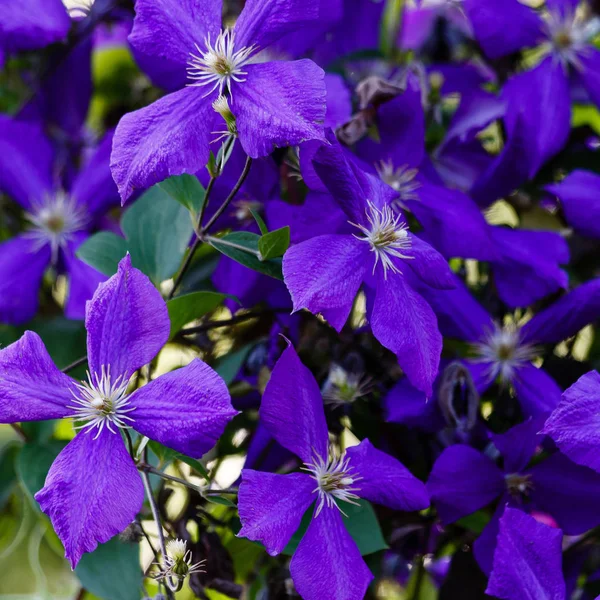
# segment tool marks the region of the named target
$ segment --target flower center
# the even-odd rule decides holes
[[[501,327],[497,327],[492,331],[487,333],[482,342],[473,345],[480,362],[489,362],[491,366],[489,376],[494,379],[499,375],[503,382],[509,382],[513,380],[516,369],[535,358],[537,351],[536,347],[530,344],[521,343],[519,328],[512,323]]]
[[[258,48],[254,45],[236,50],[235,45],[235,32],[229,28],[220,32],[213,45],[209,34],[204,42],[204,51],[200,46],[196,45],[197,54],[191,52],[187,69],[188,77],[191,81],[190,86],[212,86],[206,95],[210,95],[216,88],[222,96],[225,86],[232,100],[231,85],[232,81],[240,83],[244,81],[247,74],[243,67],[250,63],[250,57]]]
[[[370,389],[370,383],[369,379],[362,376],[361,374],[351,373],[347,371],[342,367],[338,365],[333,365],[330,371],[328,379],[324,386],[323,393],[323,397],[326,403],[336,405],[350,404],[359,398],[366,395]]]
[[[527,497],[534,488],[531,474],[527,474],[523,475],[519,473],[512,473],[505,476],[506,487],[511,497],[516,500],[520,500],[524,497]]]
[[[345,514],[336,502],[339,500],[357,505],[358,496],[354,493],[360,490],[356,487],[351,487],[362,478],[353,474],[353,470],[349,465],[349,458],[340,457],[330,452],[329,458],[325,459],[320,456],[316,456],[311,463],[306,463],[302,469],[309,472],[318,484],[312,493],[318,493],[319,498],[315,516],[318,516],[325,505],[329,508],[335,507]]]
[[[76,203],[74,199],[63,192],[59,192],[52,196],[46,197],[41,203],[32,205],[32,212],[25,214],[32,226],[28,234],[35,239],[38,249],[50,243],[54,262],[57,258],[58,251],[73,239],[73,234],[84,229],[88,222],[88,217],[84,208]]]
[[[357,239],[365,241],[371,246],[371,251],[375,253],[374,271],[379,261],[381,261],[386,279],[388,270],[397,273],[401,272],[394,262],[393,258],[410,259],[414,258],[403,252],[411,248],[411,242],[408,232],[408,228],[401,215],[396,214],[391,206],[385,205],[382,209],[378,209],[374,204],[369,201],[366,213],[369,226],[352,223],[350,224],[360,229],[364,235],[364,237],[354,235]]]
[[[418,196],[415,192],[420,187],[420,183],[414,180],[418,174],[418,169],[411,168],[407,165],[395,168],[391,160],[386,161],[381,161],[376,168],[381,180],[398,192],[399,196],[396,202],[402,209],[406,209],[405,202],[419,200]]]
[[[87,371],[87,381],[76,384],[77,392],[72,390],[75,406],[67,406],[75,412],[67,417],[83,423],[75,429],[83,429],[88,433],[94,429],[99,429],[95,438],[99,436],[105,426],[113,433],[117,433],[112,427],[123,428],[131,428],[126,422],[133,422],[132,418],[126,415],[136,409],[129,406],[129,396],[127,395],[128,381],[124,381],[121,375],[113,381],[110,374],[110,367],[102,365],[100,377],[96,372],[93,377]]]

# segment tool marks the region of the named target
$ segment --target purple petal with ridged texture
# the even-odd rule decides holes
[[[387,413],[386,421],[403,424],[407,426],[430,432],[439,431],[444,425],[444,421],[439,410],[437,402],[432,399],[427,400],[426,395],[412,386],[406,377],[397,382],[384,398],[384,403]]]
[[[531,47],[537,45],[543,37],[543,22],[534,10],[516,0],[465,0],[462,5],[472,25],[475,37],[489,58],[498,58],[518,51],[525,47]]]
[[[276,441],[299,457],[306,463],[310,463],[315,456],[326,458],[328,453],[328,432],[324,414],[323,401],[319,387],[313,375],[302,363],[293,347],[289,345],[277,362],[264,392],[259,413],[260,419]]]
[[[562,573],[562,532],[540,522],[518,509],[506,508],[500,520],[499,532],[491,576],[485,593],[506,600],[521,600],[528,598],[539,600],[565,600],[566,596],[564,579]]]
[[[151,361],[158,353],[169,338],[170,322],[166,305],[160,294],[152,284],[146,275],[131,266],[130,256],[128,255],[119,262],[118,272],[107,281],[99,286],[92,300],[88,303],[86,317],[88,360],[90,373],[100,375],[102,367],[109,368],[112,380],[121,375],[125,382],[138,369]]]
[[[520,136],[525,142],[529,154],[528,161],[529,177],[531,178],[536,174],[543,164],[562,149],[569,135],[570,130],[571,100],[568,78],[561,63],[548,56],[534,69],[514,76],[506,84],[503,93],[507,103],[506,119],[505,123],[509,137],[513,135],[515,126],[522,128]],[[544,106],[548,108],[543,111],[535,110],[536,106]]]
[[[566,535],[580,535],[600,524],[600,504],[597,499],[600,495],[600,475],[591,469],[576,464],[560,453],[556,453],[530,469],[533,483],[533,488],[531,492],[531,500],[535,507],[551,515]]]
[[[565,391],[558,406],[546,422],[542,432],[550,436],[564,454],[577,463],[591,468],[600,472],[600,419],[598,408],[600,404],[600,374],[594,370],[581,377],[574,385]]]
[[[492,227],[490,231],[501,258],[492,264],[495,282],[500,298],[511,308],[528,306],[561,288],[567,288],[569,275],[558,266],[569,262],[569,248],[563,237],[553,232],[511,229],[504,227]]]
[[[449,290],[439,291],[423,285],[419,286],[418,290],[423,296],[437,315],[439,328],[444,336],[471,342],[477,342],[482,340],[487,332],[494,330],[494,324],[492,318],[473,296],[460,278],[455,277],[456,288]]]
[[[120,435],[104,428],[97,439],[94,434],[79,433],[61,452],[50,469],[43,489],[34,495],[43,511],[50,517],[55,531],[65,547],[65,555],[74,569],[84,553],[93,551],[99,543],[103,543],[120,533],[133,521],[142,507],[144,496],[142,481]]]
[[[501,495],[505,489],[504,474],[491,459],[473,448],[465,445],[456,445],[445,449],[435,462],[427,483],[427,487],[432,502],[436,507],[441,520],[446,524],[451,523],[484,507]]]
[[[410,248],[405,253],[413,258],[406,260],[399,259],[394,262],[403,266],[408,265],[417,276],[426,284],[433,288],[440,290],[450,290],[456,288],[455,278],[446,259],[436,250],[429,244],[413,234],[408,234],[411,242]]]
[[[187,81],[186,67],[190,58],[190,53],[198,54],[197,44],[201,50],[205,50],[205,38],[209,35],[213,45],[221,29],[222,0],[183,0],[175,2],[168,0],[137,0],[135,4],[135,17],[132,31],[128,39],[134,50],[134,55],[139,64],[156,84],[171,91],[183,87]]]
[[[15,324],[21,324],[30,320],[37,313],[39,291],[44,273],[51,262],[51,252],[49,243],[38,249],[37,241],[25,234],[16,236],[0,245],[0,322]]]
[[[502,434],[492,434],[492,441],[503,457],[504,463],[504,471],[508,473],[514,473],[523,470],[528,464],[533,456],[536,449],[543,440],[543,436],[538,433],[542,427],[544,422],[544,418],[536,417],[538,418],[530,418],[526,421],[515,426]]]
[[[457,257],[488,261],[498,257],[489,232],[489,227],[478,206],[464,193],[428,183],[423,183],[417,191],[418,199],[406,203],[408,207],[425,229],[420,235],[447,258],[453,258]]]
[[[383,269],[379,266],[377,276],[376,296],[369,319],[374,336],[384,346],[396,354],[400,365],[412,384],[418,389],[431,396],[433,383],[437,375],[442,346],[442,337],[438,329],[436,316],[428,304],[404,279],[403,275],[395,275],[386,280],[383,275]]]
[[[75,242],[70,243],[62,255],[64,260],[66,270],[68,274],[68,294],[65,307],[65,316],[70,319],[84,319],[86,312],[86,303],[91,300],[98,286],[107,280],[107,276],[80,260],[75,254],[76,249],[87,239],[86,234],[76,236]]]
[[[326,110],[326,94],[323,70],[310,60],[301,60],[290,62],[275,62],[247,65],[246,69],[245,82],[232,85],[231,109],[236,118],[239,140],[246,153],[253,158],[257,158],[270,155],[275,148],[293,146],[309,140],[324,140],[324,122]]]
[[[216,92],[207,97],[202,89],[195,87],[187,87],[164,97],[149,106],[127,114],[121,119],[115,133],[111,158],[112,175],[118,187],[123,203],[137,190],[143,190],[173,175],[194,174],[207,164],[209,156],[209,145],[212,134],[216,129],[217,115],[210,104],[216,97]]]
[[[214,446],[228,423],[237,413],[231,405],[231,398],[225,382],[214,370],[199,359],[195,359],[187,366],[163,375],[135,391],[130,397],[130,405],[135,408],[129,415],[133,420],[132,426],[144,435],[184,454],[199,459]]]
[[[600,187],[600,176],[591,172],[575,170],[559,183],[546,186],[545,189],[559,198],[567,221],[575,230],[583,235],[595,238],[600,238],[600,198],[598,194]]]
[[[119,205],[119,193],[110,171],[110,158],[114,132],[110,131],[102,139],[76,177],[71,188],[71,194],[78,203],[86,206],[91,216],[96,217],[102,217],[109,209]]]
[[[361,556],[356,544],[347,531],[340,512],[335,508],[324,508],[318,516],[313,518],[290,563],[290,572],[297,591],[304,600],[324,600],[324,586],[327,587],[327,600],[362,600],[373,576]]]
[[[315,155],[313,162],[314,169],[326,188],[346,214],[349,220],[354,223],[368,225],[367,214],[368,200],[378,208],[390,203],[397,197],[397,192],[378,178],[361,169],[356,159],[338,143],[334,135],[329,131],[327,135],[330,144],[321,146]]]
[[[8,52],[15,52],[21,50],[34,50],[63,39],[67,34],[71,25],[71,21],[61,0],[20,0],[16,2],[9,0],[1,0],[0,5],[0,10],[2,17],[0,24],[0,46]]]
[[[283,475],[244,469],[238,495],[238,508],[242,527],[237,535],[263,544],[270,555],[274,556],[282,552],[299,526],[305,512],[315,500],[317,496],[313,493],[317,482],[306,473],[296,473]]]
[[[0,115],[0,189],[27,210],[31,208],[32,204],[39,203],[43,200],[45,196],[53,192],[52,177],[52,164],[54,157],[54,152],[51,145],[39,123],[29,123],[19,121]]]
[[[327,106],[324,126],[335,129],[348,121],[352,115],[352,96],[348,87],[343,77],[334,73],[326,73],[324,78],[327,96],[326,101]]]
[[[295,311],[305,308],[316,314],[326,310],[336,310],[336,318],[330,323],[338,332],[342,329],[349,315],[356,295],[369,267],[369,256],[370,252],[368,244],[350,235],[323,235],[311,239],[289,248],[283,257],[283,269],[284,281],[292,297]]]
[[[562,390],[553,378],[541,368],[536,367],[532,364],[528,364],[517,368],[512,382],[524,416],[532,416],[545,415],[555,409],[560,400]]]
[[[383,505],[396,510],[409,511],[423,510],[429,506],[429,497],[425,484],[418,479],[403,465],[398,460],[375,448],[369,440],[365,439],[357,446],[348,448],[346,455],[349,459],[349,467],[352,471],[351,476],[358,477],[354,485],[357,489],[357,495],[372,502]]]
[[[20,339],[0,351],[0,423],[54,419],[65,417],[73,412],[68,406],[73,400],[72,390],[76,390],[73,380],[56,367],[39,336],[34,332],[26,331]]]
[[[320,14],[321,0],[305,0],[301,2],[294,0],[271,0],[267,3],[262,0],[247,0],[235,26],[236,44],[240,47],[255,45],[260,49],[264,49],[284,36],[308,25],[317,24]]]
[[[473,544],[473,551],[477,562],[482,571],[489,577],[493,566],[494,553],[496,548],[499,528],[499,522],[506,508],[507,504],[510,504],[510,498],[507,493],[501,497],[495,510],[490,520]]]
[[[579,286],[536,315],[521,328],[523,342],[547,344],[556,344],[576,334],[587,325],[600,318],[600,279],[594,279]]]

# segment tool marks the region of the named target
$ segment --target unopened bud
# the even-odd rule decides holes
[[[231,110],[226,96],[220,95],[212,104],[213,109],[225,120],[228,133],[234,136],[237,136],[237,128],[236,119]]]
[[[438,400],[441,410],[448,425],[462,430],[469,431],[474,427],[477,419],[479,400],[479,395],[475,386],[469,369],[463,364],[459,362],[453,362],[446,367],[443,373],[438,395]]]

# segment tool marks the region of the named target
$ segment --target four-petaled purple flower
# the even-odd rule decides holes
[[[138,0],[133,30],[130,39],[138,61],[154,80],[170,90],[177,90],[147,107],[124,116],[116,130],[112,161],[113,174],[124,202],[137,189],[143,189],[172,175],[197,172],[208,163],[211,136],[224,128],[222,115],[235,119],[236,134],[246,154],[254,158],[269,155],[276,147],[296,145],[306,140],[323,139],[323,124],[325,116],[325,88],[323,70],[310,60],[269,62],[269,47],[281,37],[317,20],[321,4],[318,0],[248,0],[233,29],[221,28],[222,1],[218,0]]]
[[[345,502],[355,503],[362,498],[399,510],[412,511],[425,509],[429,504],[425,485],[415,477],[397,460],[377,449],[366,439],[340,456],[330,447],[321,394],[318,385],[310,371],[302,364],[293,347],[289,346],[276,364],[264,393],[259,414],[262,423],[279,444],[292,452],[304,462],[303,472],[284,475],[245,469],[242,473],[238,505],[242,528],[238,535],[262,542],[271,556],[282,552],[299,526],[305,512],[315,503],[313,518],[291,561],[290,569],[297,591],[306,600],[316,600],[323,597],[323,587],[327,586],[329,598],[336,600],[361,600],[373,576],[361,558],[359,550],[346,529],[342,516]]]
[[[50,469],[43,489],[35,496],[43,511],[49,516],[73,567],[77,564],[83,553],[91,551],[125,529],[141,509],[144,491],[141,478],[120,434],[122,428],[132,428],[141,434],[192,457],[200,457],[215,445],[228,421],[235,415],[225,383],[211,368],[198,359],[183,368],[164,375],[133,391],[129,390],[129,381],[134,373],[153,359],[169,339],[170,323],[166,305],[147,277],[131,265],[130,257],[126,256],[119,264],[118,273],[99,286],[87,308],[86,321],[89,371],[87,381],[79,383],[56,368],[37,334],[27,331],[21,339],[0,352],[0,423],[5,423],[62,418],[72,418],[80,431],[59,455]]]
[[[320,235],[293,246],[286,252],[283,262],[284,279],[292,297],[295,310],[306,308],[314,313],[321,313],[336,330],[340,331],[346,322],[361,284],[365,284],[369,319],[374,336],[386,347],[396,353],[400,364],[415,387],[430,395],[439,364],[442,342],[434,313],[411,283],[416,278],[437,289],[454,288],[454,280],[446,260],[428,244],[410,232],[401,214],[392,206],[397,195],[395,191],[376,177],[362,171],[332,138],[331,145],[321,147],[313,163],[318,175],[343,211],[354,233]]]

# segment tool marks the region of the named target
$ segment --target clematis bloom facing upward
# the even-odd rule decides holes
[[[74,569],[83,553],[91,551],[125,529],[141,509],[144,491],[141,478],[121,436],[120,429],[133,428],[141,434],[192,457],[200,457],[214,445],[230,419],[235,415],[225,383],[210,367],[197,359],[185,367],[162,376],[131,393],[128,388],[129,379],[137,370],[151,361],[168,340],[170,324],[166,305],[147,277],[132,266],[128,255],[120,262],[118,272],[99,287],[87,307],[86,321],[89,371],[87,381],[81,383],[62,373],[54,364],[37,334],[27,331],[21,339],[0,352],[0,423],[66,418],[72,418],[77,424],[78,433],[59,455],[50,469],[44,488],[34,496],[51,521],[65,548],[65,553]]]
[[[173,92],[147,107],[124,116],[117,129],[111,162],[114,177],[124,203],[136,189],[143,189],[172,175],[197,172],[208,163],[210,144],[219,128],[223,128],[222,119],[215,111],[235,117],[237,136],[246,154],[253,158],[269,155],[276,147],[296,145],[306,140],[323,139],[323,123],[326,111],[324,72],[310,60],[268,62],[265,52],[279,38],[319,19],[321,3],[317,0],[248,0],[233,29],[221,28],[222,1],[215,0],[138,0],[133,30],[130,39],[138,61],[155,81]]]
[[[293,347],[289,346],[276,364],[264,393],[259,414],[262,423],[279,444],[299,457],[304,463],[303,472],[284,475],[243,469],[238,501],[239,515],[243,526],[238,535],[262,542],[271,556],[281,553],[299,526],[305,512],[315,502],[313,518],[291,561],[290,571],[298,593],[306,600],[323,599],[323,586],[329,586],[328,598],[335,600],[361,600],[372,577],[342,519],[345,502],[355,503],[362,498],[399,510],[410,511],[425,509],[429,504],[425,485],[411,474],[400,462],[373,447],[369,440],[363,440],[358,446],[349,448],[343,456],[335,455],[330,447],[321,394],[317,383],[309,370],[302,364]]]
[[[362,171],[331,137],[332,145],[320,148],[313,163],[319,176],[344,213],[354,233],[319,235],[289,248],[283,259],[284,280],[292,297],[295,311],[304,308],[314,313],[321,313],[336,330],[340,331],[350,314],[355,297],[361,285],[365,284],[369,319],[373,333],[380,343],[397,355],[399,363],[414,386],[429,395],[438,370],[442,341],[434,312],[410,282],[416,278],[428,286],[439,289],[451,289],[456,285],[445,258],[427,243],[410,233],[402,215],[392,207],[397,195],[395,191],[376,177]]]

